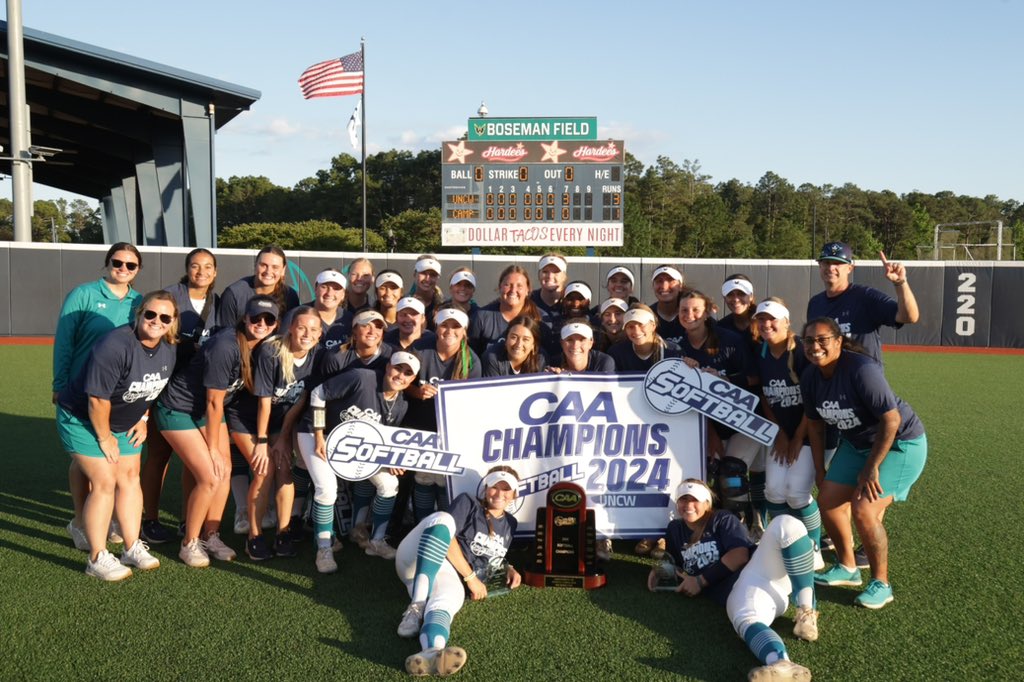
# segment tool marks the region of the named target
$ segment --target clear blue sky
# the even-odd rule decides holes
[[[223,128],[217,138],[217,176],[264,175],[286,187],[328,166],[331,156],[352,150],[344,128],[358,97],[303,100],[295,80],[309,64],[358,50],[361,35],[367,39],[367,139],[370,152],[393,148],[432,149],[461,133],[483,99],[494,116],[597,116],[600,136],[625,139],[626,149],[648,165],[663,154],[677,163],[694,158],[715,182],[734,178],[754,184],[769,169],[797,185],[852,182],[864,189],[937,192],[1024,199],[1023,64],[1020,41],[1024,4],[1019,0],[825,2],[804,0],[728,2],[391,2],[182,0],[172,3],[102,0],[24,0],[24,25],[262,91],[252,109]]]

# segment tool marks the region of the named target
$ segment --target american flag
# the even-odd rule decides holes
[[[362,52],[356,52],[337,59],[329,60],[315,64],[304,71],[298,81],[305,99],[319,97],[342,96],[359,94],[363,92],[364,79]]]

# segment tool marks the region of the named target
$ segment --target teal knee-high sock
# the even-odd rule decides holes
[[[359,516],[361,511],[369,506],[372,499],[376,491],[375,486],[367,480],[354,482],[351,487],[352,509],[352,521],[353,525],[359,522]]]
[[[333,521],[333,514],[334,510],[333,505],[329,505],[321,504],[314,499],[312,509],[312,516],[314,527],[314,537],[317,547],[330,547]]]
[[[749,474],[749,492],[750,500],[754,513],[760,517],[763,527],[767,528],[768,522],[765,493],[766,475],[765,471],[755,472],[751,471]]]
[[[759,622],[755,622],[749,625],[743,635],[744,640],[754,655],[765,665],[770,665],[783,658],[788,658],[785,646],[778,634],[769,627]]]
[[[413,506],[416,522],[420,521],[434,511],[435,499],[435,490],[437,486],[430,484],[415,483],[413,491]]]
[[[395,506],[396,496],[388,497],[382,497],[378,495],[374,500],[371,508],[372,522],[372,539],[383,539],[386,533],[388,524]]]
[[[784,503],[776,503],[766,499],[766,510],[770,521],[772,519],[786,514],[790,512],[790,508]]]
[[[425,614],[424,621],[420,631],[420,642],[423,649],[434,648],[445,648],[450,635],[450,628],[452,617],[446,610],[432,610]]]
[[[442,523],[437,523],[423,530],[417,549],[417,558],[413,584],[412,602],[424,602],[430,594],[438,571],[445,561],[451,541],[451,535],[449,527]]]
[[[792,514],[801,520],[807,530],[808,536],[814,544],[815,547],[820,549],[821,535],[821,518],[818,505],[816,501],[812,500],[810,504],[804,507],[792,510]]]
[[[814,585],[813,579],[814,571],[814,561],[813,546],[809,537],[802,536],[788,546],[782,548],[782,558],[793,589],[794,600],[798,607],[814,608],[815,604]]]

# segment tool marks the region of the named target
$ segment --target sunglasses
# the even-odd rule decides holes
[[[133,272],[139,267],[139,263],[135,262],[128,261],[124,261],[117,259],[111,258],[110,265],[115,269],[126,268],[129,272]]]
[[[262,313],[255,316],[249,316],[249,322],[252,324],[257,324],[261,322],[267,326],[271,326],[275,324],[277,319],[272,313]]]
[[[804,346],[810,348],[814,347],[816,345],[823,347],[827,346],[831,340],[838,338],[838,336],[832,335],[831,336],[803,337],[801,340]]]
[[[143,316],[145,320],[151,321],[159,317],[160,322],[166,325],[170,325],[174,320],[174,316],[162,313],[158,313],[153,310],[148,309],[143,312]]]

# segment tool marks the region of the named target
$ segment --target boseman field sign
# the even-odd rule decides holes
[[[622,140],[560,140],[553,137],[545,141],[536,139],[463,140],[442,143],[442,245],[449,246],[621,246],[623,242],[624,179],[623,174],[624,150]],[[510,119],[504,119],[503,130],[533,131],[544,130],[543,123],[554,129],[550,119],[537,120],[533,126],[530,119],[520,120],[514,128]],[[584,123],[577,121],[575,127],[565,122],[559,130],[581,131]]]

